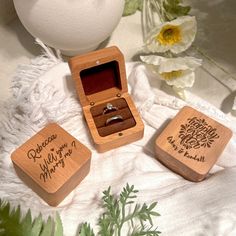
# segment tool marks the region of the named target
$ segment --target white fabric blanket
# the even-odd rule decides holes
[[[162,215],[154,221],[164,236],[206,236],[236,235],[236,159],[234,154],[236,146],[236,125],[220,111],[192,94],[188,94],[190,102],[188,104],[198,109],[232,129],[233,137],[206,180],[199,183],[190,182],[166,168],[155,159],[154,142],[164,123],[175,115],[186,103],[159,90],[157,79],[147,71],[144,65],[135,63],[127,64],[127,74],[130,92],[142,117],[145,124],[145,131],[144,138],[131,144],[100,154],[94,149],[88,129],[83,119],[81,108],[74,90],[72,81],[67,63],[62,62],[49,52],[47,56],[37,58],[29,65],[20,66],[14,79],[12,87],[13,98],[1,106],[0,137],[1,142],[0,175],[0,197],[10,201],[14,205],[20,204],[24,212],[30,207],[34,216],[42,212],[45,218],[49,215],[54,215],[56,210],[60,213],[64,228],[64,235],[69,236],[76,235],[77,226],[82,222],[89,221],[94,227],[101,210],[101,201],[102,191],[111,186],[114,193],[118,193],[126,183],[133,184],[140,190],[138,194],[138,201],[150,203],[154,201],[158,201],[157,211]],[[89,174],[75,190],[56,208],[49,206],[42,200],[17,177],[13,168],[10,158],[11,152],[51,121],[56,122],[92,150],[91,170]]]

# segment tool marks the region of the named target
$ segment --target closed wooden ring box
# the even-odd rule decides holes
[[[69,60],[69,64],[73,78],[75,82],[76,90],[83,109],[84,115],[96,148],[100,152],[104,152],[137,140],[143,137],[144,126],[139,114],[128,92],[124,57],[117,47],[113,46],[86,54],[74,57]],[[106,122],[108,119],[117,115],[122,116],[123,120],[107,125]],[[116,107],[111,113],[104,114],[104,110],[109,103]]]
[[[156,139],[155,146],[157,159],[171,170],[181,175],[188,180],[196,182],[201,181],[205,178],[210,170],[216,162],[219,157],[232,136],[232,131],[223,125],[200,112],[190,107],[186,106],[179,111],[179,112]]]
[[[51,206],[57,206],[87,175],[90,169],[91,151],[58,125],[54,123],[51,123],[41,130],[13,152],[11,158],[16,172],[20,179],[34,191]]]

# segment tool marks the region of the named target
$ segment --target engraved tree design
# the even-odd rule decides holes
[[[204,118],[200,119],[202,118],[193,117],[188,119],[186,124],[182,124],[180,127],[179,136],[177,136],[181,139],[180,144],[184,146],[187,149],[192,149],[190,148],[198,149],[202,147],[205,148],[210,148],[212,144],[215,140],[219,138],[216,128],[214,128],[210,125],[208,124]]]

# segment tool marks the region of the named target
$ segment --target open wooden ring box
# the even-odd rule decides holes
[[[51,206],[56,206],[81,182],[89,172],[90,168],[91,153],[89,149],[82,144],[58,125],[52,122],[40,131],[12,153],[11,158],[16,172],[23,182],[24,182]]]
[[[137,140],[143,137],[144,126],[139,114],[128,92],[125,68],[125,64],[123,55],[117,47],[110,47],[83,55],[74,57],[70,59],[69,64],[73,78],[75,82],[76,90],[81,104],[83,108],[84,115],[96,148],[100,152],[104,152]],[[110,104],[114,109],[109,109]]]
[[[156,150],[156,158],[170,169],[191,181],[200,181],[204,179],[219,157],[232,136],[232,131],[218,122],[198,111],[190,107],[186,106],[179,111],[179,112],[159,136],[156,140],[155,146]]]

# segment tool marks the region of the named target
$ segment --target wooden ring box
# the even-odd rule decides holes
[[[128,92],[125,68],[125,64],[123,55],[117,47],[113,46],[83,55],[74,57],[70,59],[69,64],[73,78],[75,82],[76,90],[83,109],[84,115],[96,148],[100,152],[104,152],[137,140],[143,137],[144,127],[143,123],[137,110]],[[123,117],[123,121],[121,121],[106,125],[106,120],[116,115],[120,115]],[[106,106],[108,102],[119,109],[118,110],[103,114],[104,109]]]
[[[12,161],[17,174],[26,184],[51,206],[56,206],[81,182],[89,172],[90,168],[91,153],[89,149],[82,144],[58,125],[54,123],[51,123],[44,128],[13,152],[11,156]]]
[[[216,162],[219,157],[232,136],[232,131],[218,122],[212,119],[200,112],[190,107],[186,106],[179,111],[179,112],[163,131],[156,140],[155,144],[156,154],[156,158],[170,169],[187,179],[195,182],[202,181]]]

